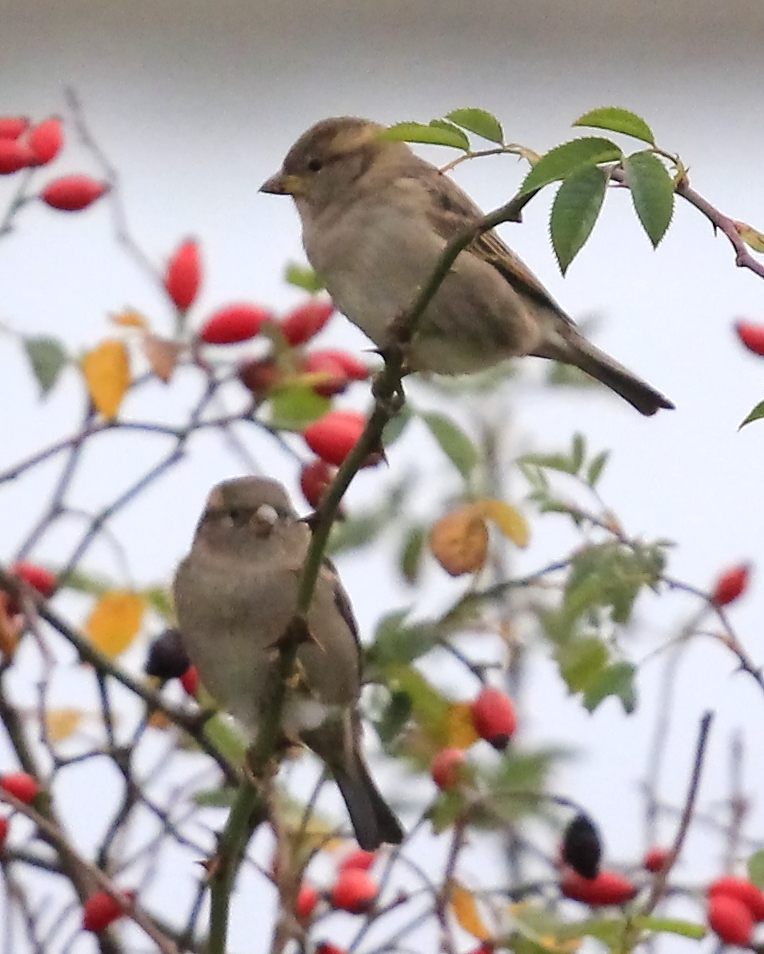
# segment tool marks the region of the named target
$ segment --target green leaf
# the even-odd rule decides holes
[[[747,871],[749,880],[759,888],[764,887],[764,850],[760,850],[749,857],[747,864]]]
[[[498,144],[503,144],[503,132],[501,124],[490,112],[477,108],[463,108],[452,111],[445,117],[457,125],[485,139]]]
[[[377,627],[374,640],[367,650],[367,658],[369,663],[382,668],[410,663],[428,652],[439,641],[439,635],[436,627],[425,623],[406,625],[404,621],[409,610],[393,612],[381,620]]]
[[[603,203],[608,179],[606,172],[598,166],[589,166],[565,178],[559,188],[552,207],[550,222],[550,230],[553,247],[562,273],[565,274],[569,266],[588,238],[596,221]]]
[[[632,664],[625,662],[617,662],[606,667],[597,678],[588,685],[584,693],[584,705],[590,713],[605,699],[610,696],[616,696],[621,702],[626,713],[631,714],[636,710],[636,692],[634,681],[636,670]]]
[[[674,918],[652,917],[647,917],[640,915],[634,915],[631,919],[632,924],[640,930],[647,930],[655,932],[674,934],[696,940],[702,940],[706,935],[707,931],[704,926],[691,922]]]
[[[627,110],[616,107],[605,107],[595,109],[578,118],[572,125],[599,128],[628,135],[646,142],[655,146],[654,134],[651,129],[641,117]]]
[[[385,449],[387,449],[400,437],[408,424],[414,416],[408,404],[405,404],[398,413],[387,422],[382,433],[382,442]]]
[[[573,461],[569,458],[562,454],[528,454],[519,459],[519,463],[529,465],[546,468],[572,475],[575,475],[578,468],[573,466]]]
[[[43,336],[39,337],[23,337],[23,343],[34,374],[40,387],[40,398],[45,398],[55,384],[62,369],[69,359],[62,345],[58,340],[51,337]]]
[[[589,486],[594,488],[600,477],[609,457],[609,451],[603,451],[592,460],[587,470],[586,477],[586,481]]]
[[[315,294],[324,288],[324,284],[314,271],[310,267],[299,265],[296,263],[289,263],[286,267],[284,276],[286,283],[304,290],[312,294]]]
[[[526,194],[541,188],[551,182],[563,179],[585,168],[604,162],[619,162],[623,156],[622,150],[610,140],[594,137],[583,137],[565,143],[550,150],[532,168],[521,185],[520,194]]]
[[[584,460],[586,447],[585,443],[585,439],[580,433],[576,433],[573,438],[572,443],[571,458],[571,462],[574,469],[574,473],[578,473]]]
[[[557,651],[556,656],[560,669],[560,673],[571,693],[581,692],[598,679],[607,664],[609,655],[606,645],[600,640],[594,637],[578,638],[569,641]]]
[[[465,804],[465,796],[459,789],[451,791],[441,792],[424,816],[430,821],[434,834],[438,834],[452,827],[458,817],[462,814]]]
[[[653,246],[657,247],[671,222],[674,206],[674,187],[671,177],[660,159],[652,152],[648,150],[631,154],[623,162],[625,180],[631,191],[633,203],[638,216]]]
[[[405,537],[399,560],[399,569],[406,583],[413,585],[417,582],[421,569],[425,542],[427,537],[427,530],[420,525],[409,527]]]
[[[760,419],[764,416],[764,400],[755,406],[741,423],[738,428],[738,431],[748,424]]]
[[[410,696],[406,692],[399,691],[391,693],[390,701],[381,718],[374,724],[382,743],[390,743],[400,734],[411,714],[412,709]]]
[[[443,451],[457,468],[467,481],[479,459],[479,454],[470,439],[447,417],[439,413],[429,412],[420,415]]]
[[[276,429],[291,431],[301,431],[309,424],[323,416],[330,409],[331,403],[330,399],[317,394],[312,388],[306,385],[297,384],[281,389],[275,390],[270,397],[268,403],[270,409],[269,424]]]
[[[414,122],[404,122],[396,124],[380,132],[377,136],[382,139],[448,146],[469,152],[469,141],[465,133],[453,125],[436,120],[429,124],[425,124]]]

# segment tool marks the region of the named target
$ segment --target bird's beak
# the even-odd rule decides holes
[[[304,180],[301,176],[287,174],[281,171],[268,179],[260,188],[260,192],[278,195],[290,195],[294,196],[302,194],[304,190]]]

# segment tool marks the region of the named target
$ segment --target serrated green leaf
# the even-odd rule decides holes
[[[399,560],[399,569],[406,583],[413,585],[417,582],[421,569],[425,542],[427,538],[427,532],[424,527],[417,525],[409,528],[405,537]]]
[[[607,182],[607,175],[604,170],[597,166],[589,166],[564,179],[559,188],[552,207],[550,219],[550,230],[553,248],[555,252],[561,272],[565,274],[573,259],[588,239],[603,204]]]
[[[753,854],[748,858],[747,865],[747,872],[749,880],[759,888],[764,887],[764,849]]]
[[[586,477],[586,481],[589,486],[594,488],[600,477],[609,457],[609,451],[603,451],[592,460],[587,470]]]
[[[636,669],[632,664],[625,662],[616,662],[603,669],[599,676],[588,685],[584,693],[584,705],[590,713],[605,699],[610,696],[616,696],[621,702],[626,714],[632,714],[636,708],[636,689],[634,683]]]
[[[571,693],[581,692],[598,679],[607,664],[609,655],[606,645],[600,640],[594,637],[571,639],[555,653],[561,675]]]
[[[467,481],[479,459],[479,454],[471,441],[452,420],[441,414],[433,412],[427,412],[420,415],[423,420],[443,451],[457,468]]]
[[[286,267],[284,276],[286,283],[304,290],[312,294],[316,294],[324,288],[324,284],[315,272],[310,267],[299,265],[296,263],[289,263]]]
[[[764,417],[764,400],[756,405],[738,427],[738,431],[748,424],[758,420]]]
[[[707,929],[702,925],[674,918],[652,917],[647,917],[639,915],[633,915],[630,922],[640,930],[647,930],[659,933],[670,933],[696,940],[702,940],[706,935]]]
[[[616,107],[603,107],[589,111],[575,121],[572,126],[584,126],[605,129],[609,131],[625,134],[641,140],[655,146],[654,134],[651,129],[642,118],[630,111]]]
[[[309,424],[323,416],[331,408],[331,399],[317,394],[310,386],[297,384],[275,390],[269,398],[268,405],[270,411],[269,418],[269,424],[276,429],[291,431],[301,431]]]
[[[451,124],[434,121],[434,123],[426,124],[414,122],[404,122],[396,124],[382,131],[377,135],[381,139],[385,139],[453,147],[465,151],[469,151],[469,141],[466,135],[459,129]]]
[[[662,162],[652,151],[647,150],[632,154],[624,159],[623,165],[625,180],[631,191],[633,203],[638,216],[653,246],[657,247],[671,222],[674,206],[674,185],[670,176]]]
[[[527,194],[552,182],[566,178],[585,168],[605,162],[616,162],[622,160],[623,152],[616,144],[609,140],[596,137],[584,137],[567,142],[554,148],[542,156],[530,171],[521,185],[520,194]]]
[[[485,139],[498,144],[503,143],[503,131],[500,122],[490,113],[479,108],[463,108],[452,111],[445,117],[457,125]]]
[[[56,339],[46,336],[23,338],[24,347],[36,379],[40,387],[40,398],[45,398],[55,384],[61,371],[69,359],[61,343]]]

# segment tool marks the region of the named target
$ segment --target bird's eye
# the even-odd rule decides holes
[[[246,517],[246,511],[238,508],[231,508],[227,515],[234,524],[241,523]]]
[[[308,161],[307,166],[308,170],[312,172],[317,172],[321,169],[323,164],[319,158],[313,158]]]

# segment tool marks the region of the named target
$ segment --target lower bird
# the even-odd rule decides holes
[[[189,554],[180,564],[173,584],[177,615],[184,643],[202,681],[223,708],[229,711],[255,740],[262,717],[272,706],[278,677],[279,643],[295,613],[299,580],[311,536],[310,527],[296,515],[283,487],[270,479],[247,477],[223,482],[211,490]],[[337,783],[346,804],[359,845],[372,852],[384,842],[399,843],[404,836],[400,823],[373,783],[361,750],[361,725],[357,705],[361,684],[361,658],[357,630],[350,601],[332,565],[326,560],[319,576],[306,622],[310,639],[298,648],[295,678],[290,680],[282,716],[282,730],[285,741],[305,743],[325,762]]]
[[[483,216],[480,210],[452,179],[414,153],[406,143],[382,138],[384,127],[363,118],[341,117],[322,120],[305,132],[290,149],[279,172],[264,183],[260,191],[293,197],[302,222],[304,250],[338,308],[380,348],[386,347],[390,323],[412,305],[417,293],[430,276],[448,242]],[[584,338],[572,321],[515,253],[492,231],[487,231],[462,251],[422,316],[407,352],[407,370],[457,374],[479,371],[510,357],[529,355],[552,359],[577,367],[607,386],[645,415],[675,406],[662,394]]]

